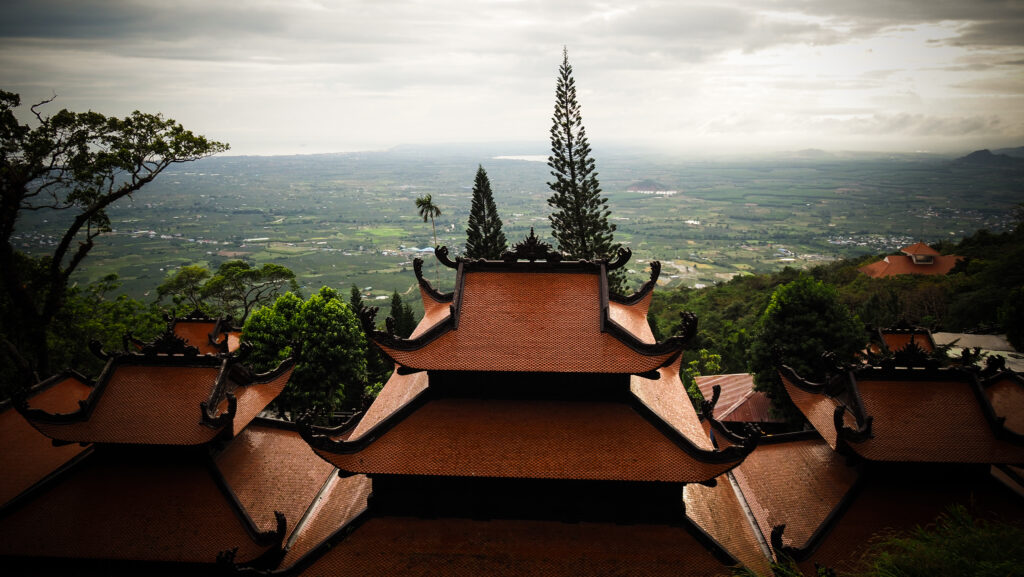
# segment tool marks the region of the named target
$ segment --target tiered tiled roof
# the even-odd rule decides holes
[[[12,406],[10,402],[0,403],[0,471],[0,509],[60,468],[85,452],[87,448],[77,444],[54,445],[51,440],[29,425]],[[85,377],[72,371],[66,371],[39,384],[29,392],[25,401],[30,407],[59,412],[72,411],[78,407],[78,402],[86,398],[92,390],[92,383]]]
[[[689,333],[675,337],[657,344],[645,318],[660,264],[652,264],[652,279],[637,294],[625,297],[608,293],[606,270],[624,264],[628,252],[614,263],[581,261],[561,262],[554,259],[542,262],[468,260],[448,261],[443,247],[438,252],[439,259],[458,269],[454,294],[438,294],[422,276],[422,263],[416,264],[426,314],[408,340],[380,331],[371,336],[392,359],[405,367],[424,370],[642,373],[658,369],[677,357]]]
[[[584,575],[686,575],[695,577],[729,575],[728,566],[736,562],[728,553],[693,528],[667,525],[596,523],[591,522],[569,523],[555,521],[504,519],[479,520],[455,518],[370,517],[360,523],[350,536],[312,564],[302,575],[441,575],[452,576],[515,575],[573,576]]]
[[[1024,463],[1024,435],[1008,426],[1009,422],[1018,423],[1023,408],[1012,401],[1020,397],[1020,385],[1004,372],[984,378],[976,371],[962,368],[888,367],[856,367],[824,384],[808,383],[786,367],[782,369],[783,383],[796,405],[833,448],[847,447],[864,458],[875,461],[926,462],[1001,463],[1011,464]],[[984,392],[994,386],[995,390],[990,396]],[[992,399],[1000,399],[998,410]]]
[[[736,479],[737,496],[748,505],[758,532],[767,540],[774,558],[789,557],[799,561],[802,569],[812,575],[815,562],[830,568],[849,570],[869,545],[873,536],[887,530],[907,530],[929,523],[953,504],[964,504],[973,514],[988,518],[1020,519],[1024,513],[1024,502],[982,469],[949,465],[903,465],[864,462],[852,464],[812,431],[765,438],[754,453],[730,474]],[[711,524],[728,522],[715,518],[705,522]]]
[[[470,396],[447,394],[445,384],[432,387],[429,373],[394,374],[358,426],[336,430],[310,428],[303,434],[321,457],[348,472],[386,474],[690,482],[710,479],[737,465],[753,444],[716,451],[704,433],[679,381],[677,364],[660,369],[655,379],[636,376],[598,400],[574,400],[560,397]],[[472,386],[487,387],[486,376],[479,376]],[[559,387],[559,380],[553,379],[550,386]],[[522,376],[526,379],[536,379],[542,376]]]
[[[21,405],[19,409],[31,425],[47,436],[59,442],[152,445],[201,445],[226,432],[228,436],[236,434],[279,394],[290,376],[293,362],[289,360],[270,373],[254,375],[234,358],[197,354],[197,350],[171,334],[166,334],[140,353],[110,354],[107,364],[87,398],[74,410],[62,412]]]

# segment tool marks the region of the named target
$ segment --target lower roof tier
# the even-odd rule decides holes
[[[737,562],[704,535],[695,535],[693,527],[658,525],[512,520],[428,519],[405,517],[368,517],[347,537],[298,575],[437,575],[460,576],[499,575],[542,575],[546,577],[600,575],[687,575],[695,577],[730,574],[730,567]]]
[[[709,480],[736,466],[752,448],[754,443],[716,450],[704,431],[678,377],[678,368],[664,367],[655,378],[621,375],[621,382],[613,382],[606,377],[592,376],[594,383],[560,383],[558,374],[522,374],[523,381],[545,380],[543,385],[532,382],[522,384],[522,390],[548,390],[553,396],[541,398],[515,396],[508,388],[504,397],[493,390],[511,383],[492,383],[486,394],[474,395],[476,379],[486,379],[486,374],[435,375],[424,372],[408,375],[394,374],[360,423],[349,429],[303,429],[303,435],[316,452],[341,470],[353,473],[434,476],[674,482],[699,482]],[[589,393],[584,398],[559,397],[560,385]]]

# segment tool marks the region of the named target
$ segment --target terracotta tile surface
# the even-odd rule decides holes
[[[302,573],[302,577],[316,577],[332,575],[400,575],[493,576],[534,575],[547,577],[600,575],[691,576],[730,575],[730,569],[716,559],[683,528],[664,526],[585,523],[572,524],[544,521],[436,519],[383,517],[371,519]]]
[[[39,391],[31,395],[28,400],[30,408],[38,409],[55,414],[71,413],[79,409],[79,401],[87,398],[93,389],[76,376],[68,375],[52,385],[41,387]]]
[[[633,350],[609,334],[600,332],[600,291],[598,275],[578,273],[532,273],[473,272],[465,275],[458,329],[446,333],[421,349],[414,351],[399,351],[386,347],[381,347],[398,362],[406,366],[425,369],[555,372],[644,372],[656,368],[673,355],[668,353],[654,357],[647,357]]]
[[[77,442],[144,444],[200,444],[210,441],[219,431],[200,424],[200,403],[208,399],[220,371],[220,367],[184,367],[121,365],[116,368],[88,421],[65,424],[33,423],[41,432],[54,439]]]
[[[416,396],[428,387],[428,373],[424,371],[407,375],[400,375],[396,370],[391,376],[363,417],[347,438],[356,439],[362,436],[396,411],[404,406]]]
[[[1024,518],[1024,501],[996,481],[989,478],[972,483],[959,480],[947,482],[939,478],[925,480],[917,479],[902,479],[897,476],[887,479],[871,479],[857,495],[847,511],[838,519],[820,545],[807,562],[800,564],[806,574],[813,574],[814,562],[842,571],[850,570],[865,551],[873,536],[892,530],[907,531],[930,523],[953,503],[963,504],[976,517],[998,519],[1019,520]]]
[[[369,479],[364,474],[341,478],[334,474],[329,485],[314,506],[300,531],[296,535],[280,566],[282,568],[288,568],[322,543],[339,529],[344,526],[366,509],[372,485]]]
[[[216,458],[216,464],[243,506],[262,531],[269,531],[276,527],[274,510],[285,513],[289,534],[293,530],[334,468],[314,454],[297,432],[253,424],[233,440]]]
[[[912,245],[902,248],[901,252],[908,255],[926,255],[939,256],[941,253],[923,242],[919,242]]]
[[[637,376],[630,377],[630,389],[635,396],[664,421],[670,425],[699,448],[707,450],[715,450],[710,440],[702,427],[679,377],[679,362],[659,370],[660,379],[648,379]]]
[[[252,542],[237,514],[211,476],[208,467],[184,462],[145,463],[137,459],[126,462],[97,459],[100,454],[95,453],[44,493],[0,520],[0,555],[38,556],[67,558],[122,559],[214,563],[218,552],[239,546],[237,561],[255,558],[266,550]]]
[[[573,479],[596,479],[688,482],[710,479],[730,468],[734,463],[708,464],[690,456],[627,405],[613,402],[452,399],[432,400],[407,417],[384,435],[357,453],[345,455],[318,450],[319,454],[343,470],[360,473]]]
[[[1007,376],[986,388],[986,396],[991,404],[997,417],[1005,417],[1005,427],[1018,434],[1024,434],[1024,386],[1018,381]]]
[[[720,397],[713,414],[716,420],[731,422],[777,423],[784,421],[771,415],[771,402],[764,393],[753,390],[753,375],[748,373],[733,374],[702,376],[695,377],[698,386],[705,399],[711,400],[713,393],[713,387],[717,385],[721,387]]]
[[[236,388],[233,392],[237,400],[236,413],[233,420],[233,434],[237,435],[262,411],[279,395],[287,383],[294,369],[289,369],[266,383],[255,383],[242,387]]]
[[[644,343],[654,344],[656,341],[647,319],[647,312],[652,295],[648,294],[643,300],[634,305],[625,305],[614,302],[609,302],[609,318],[637,337]]]
[[[839,405],[836,401],[822,394],[809,393],[792,384],[784,375],[779,375],[790,398],[811,424],[832,448],[836,448],[837,434],[833,418],[835,408]]]
[[[424,308],[424,315],[409,338],[416,338],[439,322],[449,317],[451,308],[451,303],[439,303],[435,301],[421,288],[421,295]]]
[[[979,402],[967,382],[955,381],[928,381],[922,382],[870,380],[860,379],[857,384],[866,414],[874,417],[873,429],[874,437],[861,443],[851,443],[851,448],[867,459],[883,461],[1005,463],[1024,463],[1024,447],[996,439],[989,423],[985,419]]]
[[[745,566],[760,575],[771,575],[769,561],[763,552],[753,528],[748,521],[740,502],[727,475],[723,475],[717,478],[716,487],[708,487],[697,484],[686,485],[684,495],[687,516],[718,542]]]
[[[53,446],[52,441],[37,431],[12,407],[0,411],[0,472],[0,505],[4,504],[31,487],[64,464],[86,449],[78,444]],[[69,412],[77,408],[77,401],[86,397],[91,389],[76,378],[66,378],[29,398],[30,406],[47,410]]]
[[[211,344],[209,340],[209,336],[216,326],[216,321],[200,321],[178,320],[174,322],[173,333],[184,340],[190,345],[198,348],[200,354],[216,354],[220,352],[219,346]],[[220,337],[218,334],[218,341]]]
[[[833,451],[822,439],[812,439],[760,445],[732,472],[765,539],[769,539],[774,525],[785,524],[784,545],[802,548],[849,491],[857,477],[856,471],[845,464],[845,459]]]

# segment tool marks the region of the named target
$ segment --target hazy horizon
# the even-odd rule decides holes
[[[717,3],[641,1],[621,5],[587,1],[495,0],[475,2],[250,1],[193,0],[157,5],[130,0],[12,0],[0,25],[0,88],[20,93],[26,105],[59,95],[46,110],[93,110],[118,117],[136,110],[164,113],[192,130],[232,145],[231,155],[279,155],[383,150],[403,145],[545,140],[549,132],[556,72],[567,45],[588,135],[593,146],[632,146],[678,155],[754,154],[804,150],[957,153],[1024,145],[1024,2],[880,1],[731,0]]]

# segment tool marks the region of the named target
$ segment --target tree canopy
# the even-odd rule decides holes
[[[470,212],[467,229],[466,256],[472,258],[499,259],[507,249],[507,240],[502,230],[503,224],[497,211],[488,177],[484,168],[480,165],[476,174],[473,188]]]
[[[107,117],[95,112],[76,113],[64,109],[48,117],[40,111],[47,101],[31,106],[32,125],[20,121],[14,111],[22,104],[19,95],[0,90],[0,268],[0,305],[3,321],[0,325],[7,355],[29,366],[35,375],[25,375],[25,382],[51,371],[47,335],[51,324],[66,301],[68,280],[93,247],[98,236],[111,230],[106,210],[111,204],[140,190],[172,164],[191,161],[227,150],[228,145],[198,136],[162,115],[135,112],[124,118]],[[27,211],[66,211],[73,215],[51,253],[37,258],[22,254],[11,244],[20,216]]]
[[[242,339],[251,346],[249,361],[256,370],[270,370],[290,355],[296,358],[296,367],[288,384],[276,402],[282,413],[287,412],[294,419],[299,413],[309,410],[323,416],[345,407],[356,408],[361,405],[361,395],[367,383],[366,339],[356,316],[338,292],[328,287],[323,287],[306,301],[290,292],[280,295],[271,306],[265,306],[255,311],[244,324]]]
[[[866,344],[867,338],[863,324],[840,302],[836,288],[802,273],[797,279],[776,289],[758,321],[750,349],[750,367],[754,375],[755,389],[766,392],[771,399],[775,410],[792,422],[803,418],[787,396],[778,374],[777,364],[781,363],[790,367],[803,377],[813,381],[823,381],[830,366],[829,361],[822,357],[826,353],[835,353],[836,359],[831,362],[852,363]]]
[[[570,258],[590,260],[611,257],[620,246],[612,240],[616,226],[609,222],[610,211],[607,206],[607,199],[602,194],[578,102],[572,66],[568,62],[567,50],[563,50],[563,62],[559,69],[554,110],[550,132],[551,152],[547,162],[555,181],[547,183],[552,192],[547,202],[553,211],[549,216],[553,235],[560,251]],[[611,288],[621,290],[625,280],[622,270],[610,271],[609,281]]]

